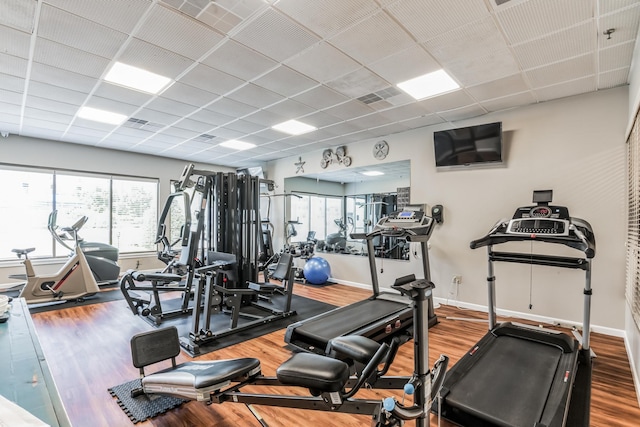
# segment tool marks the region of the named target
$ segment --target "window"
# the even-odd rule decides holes
[[[343,199],[339,197],[298,194],[291,198],[291,213],[290,217],[292,221],[297,221],[298,223],[293,224],[297,233],[296,237],[291,238],[291,242],[300,241],[305,241],[310,230],[315,232],[315,238],[320,240],[325,239],[327,235],[340,232],[343,221]]]
[[[627,249],[626,264],[627,268],[626,275],[626,297],[636,324],[640,327],[640,123],[637,115],[628,140],[628,189],[628,214]]]
[[[58,211],[56,224],[59,228],[71,225],[85,215],[89,219],[78,234],[87,241],[95,241],[112,244],[122,253],[156,250],[155,238],[157,218],[158,184],[157,180],[83,173],[79,172],[21,168],[2,165],[0,169],[0,178],[5,183],[0,200],[0,214],[3,220],[0,224],[0,259],[15,259],[12,249],[35,247],[34,257],[46,257],[67,256],[68,250],[55,242],[48,229],[49,214],[54,210]]]

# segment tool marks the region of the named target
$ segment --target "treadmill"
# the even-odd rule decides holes
[[[364,239],[367,243],[373,293],[369,298],[349,305],[337,308],[305,320],[293,324],[288,327],[285,334],[285,342],[297,349],[323,355],[328,354],[327,345],[330,340],[336,337],[346,335],[362,335],[380,343],[392,341],[395,337],[400,345],[411,338],[413,329],[412,301],[399,293],[380,292],[377,273],[373,239],[380,236],[388,236],[404,238],[410,242],[420,242],[424,277],[433,290],[434,285],[430,280],[430,274],[427,244],[436,222],[420,209],[413,210],[405,208],[380,219],[370,233],[351,233],[351,239]],[[438,321],[434,312],[432,299],[430,295],[428,305],[428,325],[433,327]],[[395,280],[400,285],[416,279],[413,274]]]
[[[567,207],[550,205],[552,190],[534,191],[533,201],[537,205],[518,208],[512,219],[498,222],[487,235],[470,243],[472,249],[488,247],[488,296],[489,332],[464,355],[448,372],[439,398],[432,404],[432,410],[455,424],[463,426],[525,426],[529,427],[576,426],[589,426],[591,377],[590,322],[591,286],[591,262],[595,254],[595,239],[591,226],[584,220],[570,217]],[[585,275],[583,335],[570,336],[560,332],[508,322],[496,324],[494,262],[511,262],[583,270]],[[512,241],[537,241],[567,246],[580,252],[580,256],[572,257],[532,253],[500,252],[494,251],[493,246]]]

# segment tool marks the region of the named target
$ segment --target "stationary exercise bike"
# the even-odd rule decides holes
[[[87,242],[78,235],[78,232],[88,220],[87,216],[81,217],[71,228],[75,229],[75,235],[65,231],[65,228],[59,229],[57,222],[57,209],[50,213],[48,221],[48,230],[57,242],[66,248],[73,252],[74,248],[68,243],[70,242],[79,245],[85,255],[91,271],[99,285],[105,285],[118,283],[120,268],[117,263],[119,255],[119,249],[106,243],[92,242]]]
[[[433,285],[426,280],[399,278],[392,287],[411,299],[413,303],[414,327],[414,373],[407,377],[385,376],[400,346],[400,340],[380,344],[363,336],[340,336],[330,341],[331,350],[328,356],[311,353],[296,353],[277,369],[276,377],[266,377],[261,374],[260,360],[253,358],[188,362],[176,365],[175,358],[180,352],[179,338],[175,326],[137,334],[131,340],[132,363],[142,372],[141,388],[132,391],[132,396],[159,394],[210,403],[244,403],[263,426],[267,425],[251,405],[257,405],[370,415],[374,427],[394,427],[403,425],[404,421],[414,420],[417,427],[428,427],[430,403],[438,393],[443,382],[449,358],[442,354],[430,372],[428,365],[428,307]],[[382,401],[353,398],[363,386],[372,388],[402,390],[414,396],[414,403],[405,405],[390,397]],[[297,387],[308,389],[311,396],[250,393],[242,391],[244,386]],[[144,367],[168,359],[172,359],[172,367],[145,376]],[[377,368],[384,363],[382,369]]]
[[[84,253],[79,244],[77,235],[80,228],[86,221],[86,216],[71,227],[62,228],[61,231],[69,234],[75,242],[73,253],[59,271],[52,275],[36,275],[32,264],[28,256],[36,248],[18,249],[11,250],[21,259],[24,255],[24,263],[26,271],[26,283],[18,296],[24,298],[27,304],[37,304],[61,301],[76,300],[99,293],[99,288]]]

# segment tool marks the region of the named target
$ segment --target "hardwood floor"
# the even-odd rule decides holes
[[[75,427],[124,427],[133,425],[108,392],[108,388],[137,378],[139,372],[132,366],[128,340],[134,334],[152,328],[145,321],[131,314],[123,300],[34,314],[33,318],[41,343],[68,414]],[[639,426],[640,413],[623,339],[592,333],[592,347],[598,356],[594,363],[592,391],[591,426]],[[452,366],[486,331],[486,323],[450,320],[446,317],[485,318],[484,314],[442,305],[436,312],[441,323],[430,329],[430,364],[442,353],[450,357]],[[141,427],[205,427],[258,426],[259,424],[246,407],[238,404],[207,405],[196,402],[190,402],[168,413],[137,425]],[[291,355],[284,345],[284,329],[264,336],[199,357],[198,360],[255,357],[261,360],[263,374],[274,375],[276,368]],[[346,414],[267,407],[256,407],[270,427],[283,427],[320,425],[331,426],[361,426],[370,424],[370,417]],[[344,305],[367,297],[370,292],[347,286],[310,287],[296,284],[294,293],[336,305]],[[412,345],[406,344],[400,350],[390,375],[409,375],[413,370]],[[363,390],[357,394],[364,398],[380,399],[393,394],[386,391]],[[278,388],[278,393],[305,394],[307,390]],[[179,362],[193,360],[184,353],[179,356]],[[150,366],[150,371],[161,368],[167,365]],[[432,417],[432,425],[436,425],[436,419]]]

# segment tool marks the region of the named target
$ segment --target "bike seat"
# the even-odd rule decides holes
[[[23,255],[25,255],[29,253],[34,251],[35,249],[33,246],[32,248],[20,249],[12,249],[12,253],[13,252],[17,254],[19,258]]]

